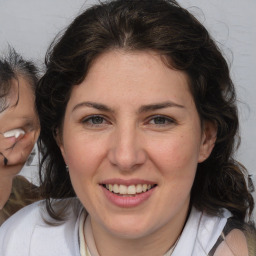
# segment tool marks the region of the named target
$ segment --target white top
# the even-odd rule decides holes
[[[78,200],[74,198],[70,200],[69,215],[68,219],[60,225],[56,226],[51,226],[45,223],[43,219],[50,220],[44,207],[43,201],[35,203],[24,208],[7,220],[0,228],[0,256],[47,256],[80,256],[79,239],[79,223],[83,209],[79,204]],[[218,217],[211,217],[200,212],[193,208],[179,240],[171,256],[206,256],[216,242],[226,224],[227,220],[231,215],[228,211],[224,210],[222,218]]]

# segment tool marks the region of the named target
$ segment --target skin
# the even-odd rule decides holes
[[[9,197],[11,190],[13,178],[20,172],[31,152],[38,137],[40,128],[38,118],[34,106],[35,97],[28,81],[22,76],[18,76],[18,81],[13,79],[12,87],[9,96],[8,94],[9,107],[7,109],[0,113],[0,152],[9,160],[6,166],[4,163],[4,159],[2,155],[0,155],[0,209],[2,209]],[[3,133],[18,128],[24,129],[25,133],[17,138],[13,137],[7,138],[3,137]],[[19,100],[17,105],[16,105],[18,94],[18,88],[19,90]],[[18,82],[19,80],[19,88],[18,86]]]
[[[193,183],[198,163],[204,161],[210,154],[213,148],[216,137],[216,130],[214,125],[209,122],[201,123],[194,101],[189,89],[186,73],[169,69],[155,52],[129,52],[115,50],[103,54],[96,59],[84,81],[79,85],[73,87],[70,99],[67,105],[62,131],[58,141],[61,150],[65,161],[68,166],[72,183],[78,197],[90,215],[92,228],[97,248],[100,255],[163,255],[175,242],[181,233],[188,214],[190,199],[190,193]],[[106,179],[120,179],[128,182],[132,179],[140,179],[150,181],[157,185],[149,198],[137,206],[127,208],[116,206],[106,198],[102,184]],[[104,104],[105,109],[96,104]],[[94,119],[93,115],[99,116]]]
[[[222,255],[229,256],[235,256],[233,255],[240,256],[247,256],[249,255],[246,237],[242,231],[237,229],[234,229],[229,233],[225,239],[225,241],[223,241],[217,249],[214,255],[215,256],[224,256]]]

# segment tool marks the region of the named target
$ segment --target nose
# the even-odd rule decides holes
[[[116,166],[121,171],[130,171],[134,170],[145,163],[147,156],[146,151],[143,146],[143,140],[138,131],[134,128],[122,127],[124,128],[117,129],[113,135],[112,139],[111,146],[108,153],[108,157],[111,164]]]

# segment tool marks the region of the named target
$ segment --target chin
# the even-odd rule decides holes
[[[133,218],[128,216],[127,218],[123,218],[122,220],[118,221],[118,218],[112,218],[116,221],[107,226],[105,226],[105,229],[114,236],[116,236],[120,238],[129,239],[137,239],[142,238],[148,235],[152,232],[152,228],[150,228],[149,224],[145,223],[144,224],[142,220],[136,220]]]

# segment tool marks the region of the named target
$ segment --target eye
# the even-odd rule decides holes
[[[158,115],[156,116],[151,117],[149,121],[147,122],[151,125],[161,126],[165,126],[170,125],[176,123],[175,120],[169,117]]]
[[[91,122],[90,123],[98,125],[103,123],[104,121],[104,119],[100,116],[94,116],[92,117],[88,119],[87,118],[87,122]]]
[[[105,125],[109,123],[105,118],[99,115],[91,115],[93,116],[86,117],[86,118],[82,120],[82,123],[89,126],[97,126],[95,127]]]

